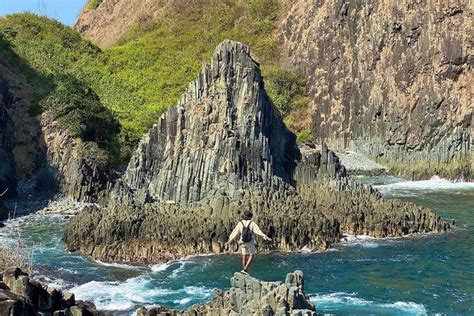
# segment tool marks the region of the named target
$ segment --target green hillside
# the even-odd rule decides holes
[[[218,1],[205,0],[193,5],[180,6],[178,2],[161,19],[139,26],[124,37],[118,45],[102,50],[85,40],[74,30],[55,21],[30,14],[11,15],[0,20],[0,32],[15,54],[36,73],[49,80],[39,80],[37,75],[30,74],[29,78],[38,85],[39,99],[32,109],[35,114],[42,110],[42,100],[52,88],[44,82],[52,82],[53,86],[73,87],[69,84],[56,84],[67,78],[83,86],[86,92],[96,95],[98,100],[115,114],[121,125],[120,139],[122,159],[127,159],[141,135],[147,130],[168,107],[174,105],[187,85],[201,69],[203,61],[208,60],[218,43],[225,39],[238,40],[250,46],[255,57],[261,64],[270,95],[290,124],[292,112],[307,105],[305,85],[295,73],[280,69],[280,50],[273,33],[284,6],[278,0]],[[2,50],[3,59],[14,69],[24,72],[6,52]],[[306,136],[304,130],[301,135]]]

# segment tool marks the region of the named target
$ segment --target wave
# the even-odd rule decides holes
[[[374,185],[373,187],[378,190],[382,193],[388,193],[393,190],[403,190],[418,191],[422,190],[431,191],[447,190],[451,191],[470,190],[474,190],[474,182],[454,182],[434,176],[430,180],[414,181],[405,181],[382,185]],[[410,194],[414,194],[413,192]]]
[[[92,301],[100,310],[113,311],[132,311],[144,305],[156,305],[156,302],[162,302],[175,307],[185,308],[192,304],[198,303],[211,298],[215,289],[199,286],[188,286],[177,289],[163,288],[159,286],[149,275],[141,275],[141,276],[129,279],[124,282],[105,282],[93,281],[74,287],[70,291],[75,294],[77,299]]]
[[[321,312],[343,314],[347,313],[354,314],[366,314],[403,315],[426,315],[427,311],[424,305],[412,302],[403,302],[399,301],[392,303],[384,303],[371,301],[356,297],[356,293],[337,292],[328,294],[311,296],[311,299],[316,306],[317,310]]]
[[[110,267],[118,268],[130,270],[141,270],[145,267],[142,266],[132,265],[116,263],[108,263],[98,260],[93,261],[98,264],[103,266]]]
[[[375,241],[378,240],[374,237],[366,235],[354,235],[344,234],[342,238],[341,237],[340,245],[347,246],[361,246],[365,248],[375,248],[379,247],[380,243],[380,242]]]

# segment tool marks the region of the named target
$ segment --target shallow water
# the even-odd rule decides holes
[[[453,233],[380,240],[364,237],[352,237],[329,251],[321,253],[277,253],[258,256],[250,273],[263,279],[276,280],[283,279],[286,273],[299,269],[304,271],[306,292],[310,294],[319,312],[343,314],[418,315],[439,313],[454,314],[474,314],[474,273],[471,266],[474,259],[474,183],[450,183],[441,179],[413,182],[403,182],[399,179],[390,177],[360,178],[361,182],[373,184],[388,198],[398,197],[431,207],[444,217],[456,220],[457,228]],[[148,267],[136,267],[124,265],[113,265],[94,262],[79,255],[66,252],[60,241],[62,227],[67,220],[57,216],[27,216],[9,223],[0,232],[0,242],[11,242],[18,226],[26,242],[34,248],[36,273],[43,280],[55,286],[75,292],[77,298],[94,301],[99,309],[115,310],[118,314],[131,315],[138,307],[158,304],[181,308],[209,300],[215,289],[227,289],[233,272],[240,270],[240,259],[238,255],[225,255],[201,257]]]

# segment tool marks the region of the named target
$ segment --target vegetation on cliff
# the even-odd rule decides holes
[[[283,69],[280,63],[280,49],[273,34],[279,20],[286,7],[282,2],[274,0],[230,1],[214,1],[206,0],[188,6],[181,1],[174,2],[160,19],[139,25],[125,36],[118,45],[102,50],[82,38],[78,32],[53,20],[31,14],[19,14],[0,19],[0,34],[3,38],[2,45],[10,45],[11,53],[2,49],[1,54],[4,62],[12,68],[25,73],[38,89],[38,101],[32,106],[32,113],[37,114],[43,110],[45,103],[39,102],[58,86],[73,86],[77,84],[84,87],[67,93],[87,90],[89,100],[94,99],[114,112],[121,124],[120,142],[122,146],[122,158],[127,159],[141,136],[167,108],[175,104],[180,94],[199,71],[203,60],[207,60],[218,43],[228,38],[248,44],[261,64],[268,88],[268,92],[284,117],[288,117],[289,125],[299,132],[302,124],[293,124],[292,110],[305,108],[308,102],[305,85],[300,76],[287,69]],[[109,127],[113,125],[111,117],[101,110],[98,116],[102,116]],[[72,129],[73,133],[79,136],[78,129],[85,129],[76,124]],[[17,55],[27,67],[18,67]],[[73,119],[69,114],[62,121]],[[110,133],[117,133],[115,125]],[[85,118],[81,113],[74,118]]]
[[[96,142],[109,156],[118,158],[119,152],[118,135],[120,131],[120,125],[114,113],[108,108],[103,106],[102,100],[94,91],[91,85],[93,79],[84,72],[84,68],[79,65],[87,55],[91,58],[96,49],[87,42],[81,39],[77,33],[56,22],[29,14],[11,16],[5,19],[0,19],[0,52],[1,62],[14,72],[20,74],[35,88],[35,96],[31,103],[29,111],[31,115],[38,115],[47,110],[51,110],[55,118],[63,127],[67,129],[71,136],[80,138],[84,141]]]

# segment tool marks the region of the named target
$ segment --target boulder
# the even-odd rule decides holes
[[[103,315],[103,313],[97,311],[93,303],[80,301],[76,302],[72,293],[62,292],[54,288],[46,286],[38,282],[30,280],[28,274],[17,268],[9,268],[3,272],[2,282],[0,282],[0,315],[43,315],[64,316],[68,315],[81,316],[94,316]]]

